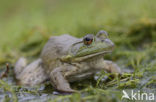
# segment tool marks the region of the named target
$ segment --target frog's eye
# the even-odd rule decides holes
[[[83,39],[84,44],[86,45],[90,45],[93,41],[93,35],[91,34],[87,34],[89,35],[86,35]]]

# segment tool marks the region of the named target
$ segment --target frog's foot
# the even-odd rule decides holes
[[[26,66],[27,64],[27,60],[23,57],[19,58],[19,59],[16,63],[15,65],[14,72],[16,76],[17,80],[19,77],[19,76]]]
[[[55,68],[57,69],[53,69],[55,70],[50,73],[50,77],[52,82],[52,84],[58,91],[68,93],[73,93],[77,91],[70,88],[70,84],[68,82],[64,77],[61,71],[58,70],[61,68]]]
[[[18,76],[18,73],[16,76],[16,77],[19,81],[19,84],[32,86],[38,84],[39,84],[45,81],[48,77],[46,73],[44,71],[42,67],[42,61],[41,59],[37,59],[37,60],[33,62],[27,66],[23,68],[23,69]],[[15,67],[15,71],[17,70],[16,65]],[[18,72],[15,72],[15,75],[16,73]]]

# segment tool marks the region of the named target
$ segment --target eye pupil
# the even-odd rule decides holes
[[[86,45],[90,45],[92,43],[93,39],[86,37],[84,40],[84,44]]]
[[[89,38],[85,38],[86,41],[90,41],[92,39]]]

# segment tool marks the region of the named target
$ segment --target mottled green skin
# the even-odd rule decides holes
[[[94,36],[94,39],[91,45],[87,46],[82,43],[84,42],[80,42],[76,43],[77,44],[79,43],[80,45],[78,46],[80,46],[78,50],[77,49],[76,54],[73,54],[70,50],[72,49],[70,48],[68,55],[62,57],[62,60],[65,61],[71,61],[75,62],[78,60],[76,59],[80,59],[77,61],[83,60],[88,58],[92,55],[93,55],[92,57],[97,55],[101,53],[102,54],[112,52],[112,50],[114,46],[113,41],[112,43],[109,39],[108,43],[101,42],[101,38],[100,40],[97,36]],[[107,39],[108,41],[108,38]]]
[[[106,32],[104,31],[99,31],[96,36],[93,36],[93,41],[92,43],[88,45],[84,44],[83,38],[79,39],[66,34],[66,35],[57,36],[51,37],[44,47],[41,53],[41,57],[32,63],[25,67],[26,63],[25,63],[24,59],[20,59],[16,64],[15,67],[15,71],[16,77],[20,82],[21,84],[28,85],[34,85],[39,84],[43,82],[49,78],[52,84],[57,90],[67,92],[75,92],[75,90],[71,89],[70,86],[69,82],[71,82],[84,79],[92,76],[97,72],[104,70],[109,71],[107,72],[121,73],[120,69],[117,65],[110,61],[105,60],[103,59],[103,55],[112,51],[114,44],[108,37]],[[87,34],[85,37],[88,36]],[[23,63],[22,65],[20,64]]]

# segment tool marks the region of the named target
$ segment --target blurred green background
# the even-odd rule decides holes
[[[96,34],[101,29],[105,30],[109,33],[110,39],[117,45],[113,53],[104,57],[111,60],[117,62],[121,66],[122,70],[129,70],[134,72],[125,78],[133,77],[127,81],[122,82],[117,84],[117,79],[114,79],[115,84],[109,86],[110,83],[100,83],[100,79],[93,83],[98,84],[95,86],[91,84],[85,86],[79,94],[75,94],[67,96],[58,96],[52,95],[52,92],[44,92],[45,90],[49,90],[47,87],[53,88],[50,85],[48,86],[45,85],[41,92],[39,88],[32,90],[32,89],[16,86],[12,78],[13,77],[12,73],[8,78],[1,80],[0,100],[6,101],[7,100],[12,100],[17,101],[17,96],[19,101],[26,101],[43,99],[47,101],[51,101],[55,98],[55,101],[61,100],[62,101],[69,101],[73,102],[74,98],[78,101],[93,101],[106,100],[112,102],[120,101],[121,93],[120,89],[127,89],[131,88],[138,89],[152,89],[156,88],[156,52],[155,54],[156,48],[156,5],[155,7],[156,1],[154,0],[76,0],[11,0],[13,1],[5,0],[0,0],[0,68],[2,72],[5,68],[5,63],[9,62],[11,65],[11,72],[16,61],[20,56],[25,56],[31,61],[38,57],[42,48],[50,36],[59,35],[66,33],[70,34],[77,37],[83,37],[85,34],[90,33]],[[27,94],[27,99],[23,98],[21,94],[18,96],[17,95],[22,92]],[[13,96],[9,96],[7,91],[12,92]],[[99,77],[103,77],[102,73]],[[105,88],[105,84],[108,84]],[[127,83],[129,84],[122,84]]]

